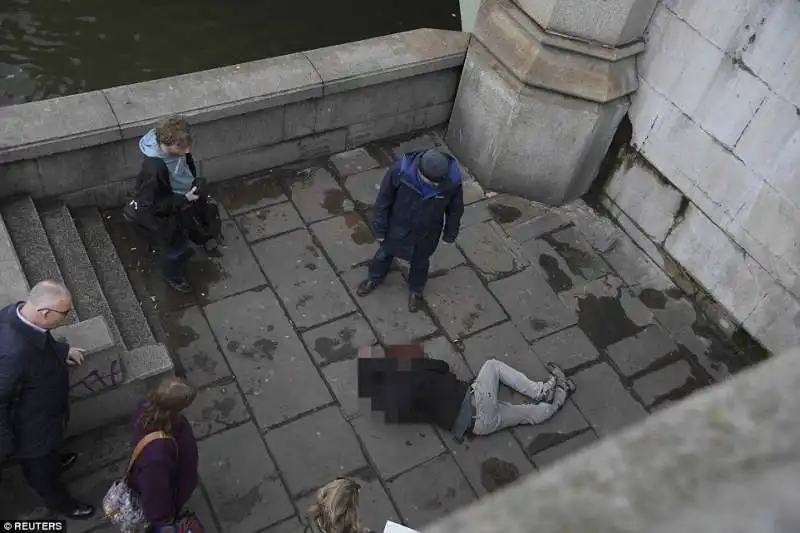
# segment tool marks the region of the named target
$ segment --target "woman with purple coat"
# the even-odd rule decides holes
[[[137,495],[146,519],[152,526],[151,533],[168,533],[174,531],[182,512],[198,483],[198,446],[190,424],[182,413],[195,399],[196,391],[182,379],[171,377],[161,381],[138,406],[134,415],[134,445],[150,432],[165,431],[171,438],[156,439],[145,447],[133,465],[128,481],[131,490]]]

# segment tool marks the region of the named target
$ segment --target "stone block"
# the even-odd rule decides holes
[[[588,429],[590,424],[576,406],[572,399],[568,399],[562,408],[550,419],[539,425],[523,425],[515,427],[512,431],[520,442],[523,448],[530,458],[542,452],[563,444]]]
[[[465,207],[464,213],[461,220],[460,232],[469,227],[493,220],[492,212],[489,209],[489,203],[486,201],[480,201]]]
[[[211,190],[212,195],[217,199],[231,216],[236,216],[251,211],[287,201],[288,199],[284,194],[280,181],[269,172],[262,175],[229,181],[212,185]]]
[[[619,172],[615,173],[605,188],[606,195],[613,200],[615,204],[639,225],[653,241],[662,243],[673,226],[683,197],[682,193],[657,174],[652,168],[638,165],[634,160],[629,168],[622,167]]]
[[[117,348],[112,348],[97,352],[89,356],[82,365],[69,368],[69,396],[72,401],[84,398],[94,397],[112,388],[120,386],[126,381],[127,370],[121,362],[121,350]]]
[[[488,282],[510,275],[525,268],[528,263],[519,250],[507,237],[502,228],[496,222],[490,222],[469,227],[460,232],[458,239],[458,244],[466,256],[477,269],[482,278]]]
[[[237,153],[261,146],[272,145],[288,139],[284,134],[285,107],[281,106],[259,110],[249,113],[196,124],[192,128],[194,143],[193,151],[204,160]]]
[[[373,207],[383,179],[386,174],[388,169],[385,167],[371,169],[361,173],[350,175],[344,179],[344,186],[355,201],[357,205],[363,208]]]
[[[30,288],[15,248],[5,224],[0,217],[0,305],[5,306],[25,300]]]
[[[755,31],[761,18],[767,16],[771,9],[772,5],[751,4],[748,0],[734,0],[729,5],[730,9],[723,14],[715,12],[713,4],[700,3],[690,0],[666,0],[665,7],[682,19],[701,35],[721,49],[738,50]]]
[[[62,152],[39,158],[37,162],[44,195],[49,196],[57,196],[103,185],[135,176],[136,169],[129,168],[123,151],[123,146],[121,142],[117,142],[95,146],[75,151]]]
[[[259,209],[237,217],[238,224],[241,228],[244,238],[250,243],[292,231],[303,227],[303,222],[292,203],[287,202]]]
[[[533,456],[532,459],[537,468],[541,470],[548,466],[569,456],[598,441],[597,437],[593,430],[589,429],[580,433],[559,444],[557,444],[542,451]]]
[[[475,376],[462,355],[450,343],[445,337],[438,337],[423,342],[423,347],[426,357],[443,361],[449,365],[450,371],[454,373],[458,379],[467,382],[472,382]]]
[[[322,81],[303,54],[297,53],[278,57],[107,89],[103,91],[118,121],[124,138],[136,137],[147,131],[155,122],[165,116],[178,113],[188,116],[192,122],[196,124],[244,114],[267,108],[277,107],[322,95]],[[170,98],[164,99],[163,94],[169,94]]]
[[[451,340],[456,340],[470,335],[506,319],[507,315],[485,287],[473,270],[466,266],[462,266],[450,271],[447,275],[429,280],[426,296],[426,300],[430,309],[437,317]]]
[[[402,156],[410,152],[422,151],[434,148],[441,150],[452,155],[451,151],[445,144],[439,131],[427,131],[404,136],[397,139],[389,139],[384,141],[386,151],[393,161],[399,160]]]
[[[440,243],[430,259],[429,270],[429,279],[443,276],[456,267],[464,264],[466,260],[464,256],[457,246],[448,245]],[[409,263],[400,259],[394,259],[407,278],[409,274]]]
[[[635,335],[623,339],[612,345],[608,346],[606,350],[610,358],[624,376],[629,377],[642,371],[663,357],[676,351],[677,347],[674,342],[659,325],[651,325]]]
[[[324,367],[322,371],[328,384],[332,390],[338,402],[343,416],[348,420],[364,414],[363,409],[369,406],[369,399],[359,399],[358,394],[358,388],[357,359],[348,359],[332,363]]]
[[[428,336],[435,332],[437,328],[429,317],[424,312],[409,313],[407,309],[408,295],[408,290],[402,276],[397,272],[391,272],[379,288],[373,293],[364,297],[360,297],[355,294],[356,287],[366,276],[366,272],[362,270],[351,270],[342,274],[342,279],[350,290],[357,304],[363,311],[367,319],[374,328],[382,342],[388,344],[409,342]]]
[[[31,195],[36,198],[40,198],[46,196],[45,187],[41,178],[37,162],[37,160],[23,160],[10,163],[0,164],[0,197],[5,198],[21,195]]]
[[[527,341],[531,342],[554,332],[575,324],[576,318],[564,305],[550,287],[542,274],[535,269],[529,269],[507,278],[493,282],[489,286]]]
[[[577,316],[577,324],[597,349],[601,350],[625,338],[637,334],[648,325],[654,323],[654,318],[650,310],[623,285],[621,280],[612,276],[608,276],[599,280],[592,281],[572,289],[559,295],[569,311]]]
[[[330,173],[326,169],[312,167],[298,172],[294,175],[283,180],[289,196],[307,224],[333,216],[351,212],[354,208],[353,203],[346,197],[345,193]]]
[[[358,213],[350,213],[343,216],[333,218],[314,224],[311,229],[327,253],[337,271],[343,272],[363,264],[374,256],[376,249],[375,240],[369,227]]]
[[[634,382],[633,390],[647,407],[653,407],[667,400],[674,401],[682,398],[699,388],[699,383],[693,378],[693,371],[689,363],[684,360],[680,360],[659,370],[654,371],[643,376]]]
[[[551,361],[557,363],[566,371],[598,359],[598,352],[586,335],[577,327],[571,327],[536,341],[532,346],[533,350],[543,362]]]
[[[312,362],[272,293],[267,288],[233,296],[206,306],[205,313],[235,376],[244,393],[259,426],[265,428],[330,402],[331,398]]]
[[[221,257],[210,257],[201,261],[199,257],[187,270],[187,277],[194,286],[202,303],[214,301],[258,287],[266,284],[266,280],[234,220],[227,220],[222,222],[222,231],[225,242]]]
[[[340,178],[345,178],[352,175],[362,173],[380,166],[380,163],[372,157],[366,149],[362,148],[359,148],[334,155],[329,159],[336,169],[337,173]]]
[[[164,315],[164,326],[168,337],[167,341],[171,351],[177,358],[187,380],[195,387],[202,387],[226,377],[230,376],[230,370],[225,359],[220,350],[205,318],[197,306],[193,306]]]
[[[547,373],[543,364],[513,324],[508,322],[481,332],[469,338],[464,341],[464,357],[473,373],[477,375],[486,361],[490,359],[496,359],[503,362],[516,369],[533,379],[540,379],[546,377]]]
[[[574,275],[578,275],[587,280],[597,279],[610,273],[610,269],[599,254],[594,251],[591,246],[582,236],[575,226],[555,231],[542,237],[561,257]]]
[[[789,349],[800,344],[800,329],[797,328],[797,324],[800,320],[800,304],[797,299],[780,285],[773,283],[768,286],[763,299],[748,318],[744,322],[744,327],[760,341],[767,349],[776,354]]]
[[[384,413],[376,411],[367,415],[363,415],[353,420],[352,425],[358,435],[373,463],[384,480],[389,480],[406,471],[429,460],[445,451],[437,433],[430,425],[412,424],[387,424],[384,419]]]
[[[442,432],[442,438],[451,451],[456,462],[479,497],[485,496],[515,482],[531,473],[533,468],[520,447],[509,431],[502,431],[489,435],[469,438],[460,444],[456,443],[451,434]]]
[[[253,424],[246,424],[213,436],[199,443],[199,452],[203,459],[200,463],[199,471],[222,531],[255,531],[283,520],[295,514],[293,508],[273,462],[269,455],[259,434]]]
[[[304,53],[324,82],[325,94],[347,91],[381,83],[418,76],[427,73],[458,67],[462,64],[469,38],[464,33],[430,29],[419,29],[406,32],[349,43],[342,45],[309,51]]]
[[[657,2],[653,0],[620,0],[610,3],[594,0],[587,3],[574,0],[549,0],[543,1],[519,0],[515,2],[522,8],[524,12],[547,31],[573,36],[582,39],[599,42],[609,46],[619,46],[640,39],[646,28]]]
[[[468,505],[474,501],[475,495],[467,480],[461,472],[452,457],[443,455],[402,475],[389,484],[389,490],[400,510],[404,523],[416,529],[422,529],[436,519]]]
[[[111,143],[120,139],[119,127],[114,114],[102,92],[94,91],[85,93],[4,107],[0,112],[0,164],[23,159],[34,159],[56,153],[72,151],[107,143]]]
[[[629,106],[624,98],[604,104],[600,104],[530,87],[525,87],[509,73],[501,74],[489,66],[497,60],[476,41],[468,53],[446,140],[460,160],[478,176],[483,186],[496,191],[512,193],[550,205],[557,205],[580,197],[587,191],[606,153],[617,125]]]
[[[360,314],[353,314],[304,333],[302,337],[315,361],[321,366],[356,357],[358,351],[361,347],[370,346],[377,342],[369,325]]]
[[[446,102],[425,108],[393,115],[389,115],[352,125],[347,127],[347,147],[350,149],[390,137],[407,134],[411,132],[432,128],[446,123],[451,115],[452,107],[452,102]]]
[[[54,339],[64,342],[67,342],[70,346],[84,349],[88,355],[102,351],[112,347],[115,343],[107,324],[105,320],[101,315],[93,318],[54,329],[51,333]]]
[[[93,207],[102,209],[111,208],[116,208],[126,203],[130,198],[136,187],[136,178],[129,178],[102,184],[97,186],[81,189],[61,195],[60,198],[64,203],[73,208]]]
[[[519,243],[524,243],[536,239],[541,236],[566,226],[569,222],[563,218],[556,212],[551,211],[545,213],[538,217],[519,223],[512,224],[507,227],[506,231],[511,238]]]
[[[308,328],[354,311],[355,307],[319,248],[316,247],[307,231],[300,230],[253,245],[253,252],[287,310],[291,319],[298,328]]]
[[[571,289],[576,285],[582,284],[583,279],[580,275],[580,268],[577,274],[573,272],[563,256],[558,253],[549,243],[542,239],[533,239],[521,243],[519,246],[527,260],[534,264],[538,270],[545,278],[550,288],[557,293],[563,292]]]
[[[267,444],[287,482],[290,494],[296,496],[323,485],[338,476],[343,476],[367,465],[352,429],[344,419],[336,407],[329,407],[267,432],[266,437]]]
[[[211,182],[221,181],[247,175],[293,162],[325,156],[341,151],[345,149],[346,132],[343,128],[318,134],[310,135],[293,140],[210,159],[202,159],[202,174]]]
[[[592,425],[601,437],[605,437],[643,419],[647,414],[643,407],[626,391],[616,373],[607,364],[603,363],[592,367],[577,374],[572,378],[577,387],[572,399],[585,417]]]
[[[243,398],[235,382],[231,382],[227,384],[213,386],[199,391],[195,400],[185,413],[192,427],[195,437],[200,440],[250,420],[250,416]]]

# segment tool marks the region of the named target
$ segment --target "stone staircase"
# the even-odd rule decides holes
[[[24,298],[29,288],[42,280],[51,279],[63,282],[72,292],[74,309],[67,324],[53,331],[54,337],[87,350],[86,361],[82,366],[71,370],[70,378],[71,414],[68,435],[82,434],[130,416],[133,408],[153,380],[173,372],[173,365],[166,347],[156,341],[97,208],[71,209],[62,203],[35,203],[29,196],[0,200],[0,307]]]

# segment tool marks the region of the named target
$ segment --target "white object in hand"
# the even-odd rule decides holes
[[[393,522],[389,520],[387,520],[383,533],[419,533],[418,531],[414,530],[402,525]]]

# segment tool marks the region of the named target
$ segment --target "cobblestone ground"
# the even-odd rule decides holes
[[[365,274],[365,263],[377,248],[367,223],[378,184],[392,158],[409,149],[443,144],[433,131],[340,154],[308,166],[284,168],[259,177],[221,184],[214,192],[226,209],[224,227],[227,245],[220,260],[197,253],[190,263],[197,294],[176,297],[161,282],[145,247],[112,212],[110,227],[135,287],[164,322],[164,333],[181,370],[201,391],[189,414],[200,442],[202,487],[192,502],[212,531],[288,533],[300,531],[313,490],[333,478],[348,474],[362,481],[362,510],[368,526],[379,531],[388,517],[418,528],[630,424],[736,369],[736,354],[683,294],[618,230],[581,203],[553,210],[511,196],[487,194],[470,178],[465,185],[467,207],[457,245],[440,248],[434,257],[424,313],[408,314],[402,264],[375,293],[360,299],[353,289]],[[356,350],[362,345],[422,339],[429,355],[447,360],[464,377],[473,376],[487,358],[500,358],[531,376],[545,376],[543,361],[554,360],[569,370],[579,388],[561,412],[543,426],[518,428],[459,444],[430,425],[389,427],[366,411],[356,398]],[[81,453],[81,465],[69,474],[74,494],[98,503],[111,481],[119,476],[128,448],[126,426],[83,437],[70,445]],[[97,521],[73,525],[69,532],[112,530]],[[4,495],[7,505],[23,508]]]

